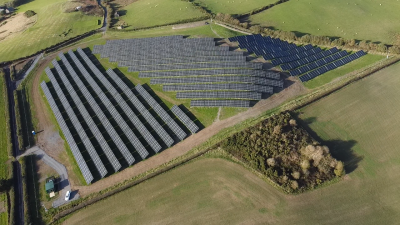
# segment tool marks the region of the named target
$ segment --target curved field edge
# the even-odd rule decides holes
[[[257,123],[267,118],[272,114],[287,110],[294,110],[300,108],[342,88],[355,81],[367,76],[400,60],[400,58],[391,58],[378,66],[370,67],[363,70],[355,74],[350,74],[335,82],[328,86],[324,86],[317,88],[312,92],[292,100],[290,100],[280,106],[262,113],[256,117],[248,119],[231,127],[224,129],[204,143],[199,146],[192,149],[184,155],[168,162],[156,168],[149,170],[148,171],[97,193],[93,193],[83,198],[76,201],[72,204],[62,207],[56,210],[50,210],[46,216],[48,221],[56,222],[58,220],[77,210],[81,209],[102,199],[136,185],[148,179],[152,178],[201,155],[207,152],[210,148],[223,139],[233,134]]]

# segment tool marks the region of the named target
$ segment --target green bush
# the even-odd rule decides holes
[[[24,15],[28,18],[33,16],[37,14],[33,11],[31,10],[29,10],[25,12]]]

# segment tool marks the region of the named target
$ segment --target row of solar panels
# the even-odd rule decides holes
[[[303,51],[296,54],[274,59],[271,61],[274,66],[280,65],[286,63],[304,58],[321,52],[322,50],[322,49],[318,47],[316,48],[312,48],[308,50]]]
[[[219,69],[230,68],[239,68],[258,69],[262,69],[262,64],[260,63],[244,62],[212,62],[208,63],[204,63],[186,64],[176,64],[154,65],[144,65],[132,66],[128,67],[128,71],[130,72],[153,71],[158,71],[179,70],[202,69],[208,68],[211,69],[216,69],[221,68]]]
[[[201,76],[222,75],[244,75],[258,77],[262,77],[271,79],[280,80],[280,74],[276,72],[260,70],[244,69],[206,69],[202,70],[198,69],[196,70],[189,70],[167,71],[162,71],[140,72],[139,74],[139,78],[143,78],[164,77],[182,77]]]
[[[46,72],[54,88],[54,90],[67,116],[78,135],[80,140],[83,144],[100,177],[104,177],[108,172],[103,164],[108,161],[116,172],[120,169],[121,165],[103,135],[94,121],[91,114],[86,109],[85,104],[90,106],[94,113],[108,133],[113,142],[117,147],[119,152],[130,166],[135,160],[125,144],[120,137],[104,113],[104,108],[106,108],[120,128],[142,158],[146,158],[149,154],[139,139],[135,135],[122,117],[124,113],[127,116],[138,131],[155,152],[161,150],[160,144],[158,143],[125,101],[120,94],[108,80],[98,69],[81,49],[78,49],[79,56],[86,62],[86,67],[82,64],[76,55],[71,51],[67,53],[74,63],[78,70],[75,70],[67,59],[62,53],[59,55],[63,64],[68,72],[69,76],[67,77],[58,62],[54,59],[53,64],[58,75],[58,79],[49,68],[46,68]],[[136,90],[140,93],[149,104],[180,140],[185,138],[186,134],[179,126],[142,86],[136,86]],[[163,128],[141,103],[134,105],[157,133],[167,146],[173,145],[173,140]],[[76,151],[77,147],[76,142],[68,137],[67,141],[70,145],[74,155],[84,176],[87,183],[91,183],[93,179],[92,173],[87,168],[87,164],[83,161],[82,154]],[[48,90],[47,85],[43,82],[42,87],[56,117],[65,135],[71,134],[70,129],[65,126],[65,121],[60,118],[60,109],[55,105],[54,98]],[[117,85],[130,99],[134,103],[136,97],[131,91],[116,74],[108,70],[107,72]],[[123,111],[123,113],[119,112],[117,110],[90,74],[94,74],[102,85],[106,88],[108,93],[111,94]],[[175,109],[176,115],[188,128],[192,132],[197,132],[198,128],[188,121],[186,117]],[[83,128],[77,116],[79,114],[83,118],[85,123],[95,138],[95,142],[91,139]],[[98,101],[102,101],[100,105],[96,102],[81,78],[84,77],[98,97]],[[83,103],[77,93],[78,89],[86,99],[86,103]],[[70,97],[68,101],[66,96],[67,92]],[[70,80],[74,81],[75,85],[71,84]],[[80,77],[76,72],[79,71]],[[86,69],[90,68],[90,72]]]
[[[264,93],[272,94],[273,92],[273,87],[269,86],[265,86],[252,84],[227,83],[215,83],[213,84],[196,84],[174,85],[164,85],[163,87],[163,91],[176,91],[174,92],[183,91],[207,91],[211,90],[218,91],[216,90],[245,91],[250,91]]]
[[[122,67],[136,66],[143,65],[156,65],[169,64],[196,63],[217,62],[246,62],[246,57],[241,55],[234,55],[230,56],[220,56],[198,57],[193,57],[175,58],[171,58],[149,59],[132,59],[128,61],[123,61],[119,62],[119,66]]]
[[[251,107],[251,101],[247,100],[191,100],[191,104],[190,102],[191,107],[243,107],[248,108],[246,107]]]
[[[307,57],[302,58],[298,60],[281,65],[282,70],[288,71],[286,70],[291,70],[304,65],[318,60],[322,58],[326,57],[340,51],[335,47],[325,51],[322,51],[313,55],[311,55]]]
[[[159,78],[151,79],[150,84],[179,84],[202,83],[229,83],[233,82],[240,83],[250,83],[263,85],[279,87],[282,88],[283,86],[283,81],[279,80],[274,80],[256,77],[246,76],[208,76],[206,77],[196,77],[174,78]]]
[[[303,82],[305,82],[314,78],[324,73],[337,68],[344,65],[361,57],[365,55],[366,53],[362,51],[359,51],[354,54],[348,55],[336,61],[325,65],[302,76],[300,76],[300,80]]]
[[[329,63],[337,60],[347,55],[348,53],[345,51],[341,51],[339,52],[338,52],[323,58],[305,65],[294,70],[289,71],[289,72],[291,76],[296,76],[305,73],[314,69],[322,66]]]
[[[247,91],[190,91],[188,92],[177,92],[176,97],[178,99],[246,99],[261,100],[262,96],[262,93]]]

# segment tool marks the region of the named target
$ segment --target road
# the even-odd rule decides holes
[[[107,17],[108,13],[107,12],[107,8],[105,7],[101,4],[101,0],[98,0],[99,7],[100,5],[103,9],[104,11],[104,18],[103,25],[99,30],[103,32],[104,35],[107,29]]]
[[[51,167],[59,174],[60,180],[58,183],[58,185],[57,189],[62,191],[59,192],[60,194],[58,199],[53,202],[53,207],[55,208],[67,203],[64,198],[67,191],[71,191],[71,187],[69,182],[68,179],[68,175],[67,170],[64,165],[58,162],[48,155],[47,155],[45,151],[41,149],[37,146],[34,146],[26,151],[17,158],[22,157],[28,155],[34,154],[38,156],[40,160],[43,160],[43,162]],[[71,194],[71,196],[70,201],[75,200],[79,198],[79,195],[75,192]]]
[[[10,76],[10,69],[8,66],[7,68],[3,68],[5,73],[5,78],[8,94],[9,111],[10,119],[11,140],[12,142],[13,154],[16,159],[19,156],[20,152],[18,143],[16,122],[15,111],[14,112],[15,106],[14,97],[13,93],[16,87],[15,82],[12,82]],[[15,194],[15,224],[20,225],[24,225],[24,209],[23,198],[22,179],[21,166],[18,161],[13,161],[13,171]]]

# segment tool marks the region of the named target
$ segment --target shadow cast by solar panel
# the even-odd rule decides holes
[[[103,134],[104,139],[108,141],[108,144],[113,153],[118,160],[122,166],[128,166],[122,155],[120,151],[115,151],[115,149],[118,149],[113,142],[111,138],[100,120],[96,115],[96,112],[92,108],[79,89],[75,88],[76,93],[77,93],[89,114],[89,115],[93,115],[91,118],[97,126],[98,130]],[[80,116],[81,120],[81,124],[85,129],[85,131],[90,138],[92,143],[94,147],[97,151],[100,158],[107,170],[109,175],[116,172],[109,161],[106,155],[100,150],[103,150],[102,146],[100,146],[93,134],[91,132],[89,128],[86,124],[85,119],[80,114],[78,110],[76,110],[75,114]],[[95,101],[101,109],[102,111],[109,120],[110,124],[115,128],[113,129],[119,128],[117,124],[110,114],[106,107],[102,103],[90,86],[79,70],[75,68],[76,73],[95,100]],[[71,85],[77,87],[77,85],[67,71],[68,76],[67,77]],[[71,67],[73,62],[70,61]],[[59,65],[63,68],[64,65]]]
[[[145,84],[142,85],[142,86],[155,100],[174,120],[185,132],[188,135],[192,133],[182,124],[182,122],[178,119],[177,119],[175,115],[168,107],[158,96],[151,88],[147,83]],[[172,136],[174,136],[174,140],[177,142],[181,141],[180,140],[171,129],[168,133]]]
[[[101,73],[105,75],[107,74],[106,71],[106,67],[105,69],[101,63],[92,52],[89,47],[82,49],[89,58],[93,63],[100,71]],[[79,54],[76,54],[78,58],[81,58]]]
[[[69,129],[72,136],[77,144],[78,148],[81,153],[83,158],[87,164],[88,167],[91,173],[95,179],[101,179],[101,177],[96,168],[91,158],[81,140],[77,132],[65,111],[65,109],[61,103],[54,89],[53,85],[50,82],[46,84],[49,88],[49,90],[53,97],[56,104],[59,109],[68,129]]]
[[[180,141],[180,140],[176,135],[154,110],[146,101],[136,90],[137,89],[133,89],[132,91],[147,109],[151,109],[149,111],[157,121],[170,136],[174,141],[175,142],[171,145],[174,145]],[[155,95],[155,93],[151,91],[149,91],[143,84],[143,86],[153,98]],[[160,103],[157,98],[154,98],[160,105],[164,110],[166,107],[164,103],[160,104]],[[169,109],[167,110],[166,110],[169,115],[171,115],[171,113],[168,113]]]
[[[206,127],[196,118],[194,114],[182,104],[178,105],[178,106],[192,121],[199,127],[199,131],[200,131]]]
[[[114,117],[110,112],[108,107],[106,107],[94,91],[93,89],[91,92],[96,102],[102,111],[108,119],[110,123],[120,137],[123,142],[127,148],[133,154],[135,159],[139,159],[140,158],[136,151],[134,151],[135,148],[131,145],[130,140],[125,136],[124,132],[114,118]],[[121,152],[113,141],[109,133],[110,132],[105,132],[106,128],[101,124],[100,120],[98,126],[101,132],[106,140],[107,140],[110,147],[123,168],[129,167],[128,163],[123,156]],[[114,98],[109,94],[107,90],[90,69],[86,63],[82,63],[85,68],[90,75],[93,80],[95,80],[96,84],[100,87],[111,102],[116,102]],[[139,140],[143,143],[144,139],[136,130],[136,135]],[[150,148],[148,145],[144,144],[145,149],[149,152]],[[87,89],[91,89],[90,85],[88,84]],[[93,111],[91,115],[95,115],[96,112]],[[81,80],[86,79],[83,77],[81,77]],[[133,129],[134,134],[136,129]],[[130,148],[127,146],[131,146]]]
[[[146,121],[147,122],[143,124],[151,134],[157,141],[161,146],[161,150],[159,152],[169,147],[162,141],[160,136],[153,129],[147,121],[137,109],[129,99],[116,84],[114,86],[124,99],[128,105],[139,119],[142,121]],[[117,68],[113,69],[113,70],[124,82],[131,90],[145,107],[150,110],[149,111],[150,113],[160,124],[164,124],[164,122],[158,118],[158,116],[144,100],[136,90],[135,91],[134,84]],[[115,82],[107,75],[105,75],[110,82],[113,83]],[[152,150],[148,153],[152,155],[156,153]]]
[[[317,121],[317,117],[309,117],[304,119],[300,119],[301,112],[292,113],[292,115],[303,128],[317,141],[323,145],[328,146],[330,152],[333,157],[343,162],[345,166],[346,175],[354,171],[358,168],[358,164],[362,161],[364,157],[357,154],[352,148],[358,143],[354,140],[340,140],[338,139],[324,140],[318,136],[316,132],[310,128],[310,125]]]

